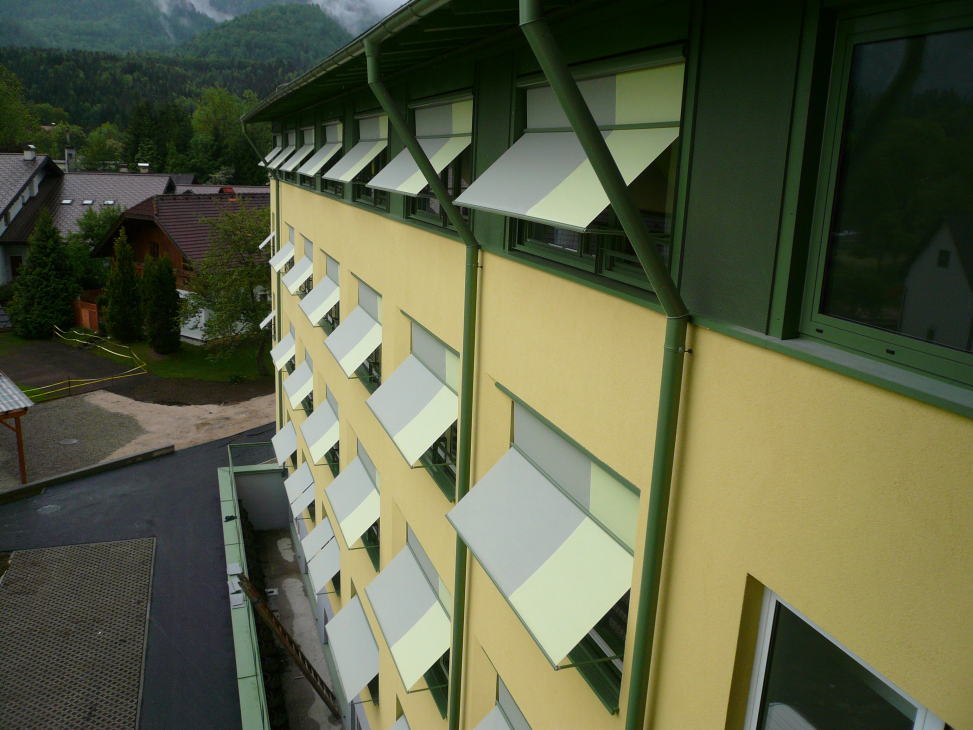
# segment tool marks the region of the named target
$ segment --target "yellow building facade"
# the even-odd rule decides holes
[[[370,37],[393,68],[384,81],[422,142],[422,109],[452,108],[450,139],[473,138],[438,170],[447,189],[454,159],[460,204],[478,245],[474,317],[463,317],[469,267],[462,233],[446,221],[429,188],[367,187],[410,150],[369,84],[357,42],[257,107],[247,121],[272,121],[279,141],[266,160],[271,171],[278,431],[293,427],[293,445],[274,440],[298,500],[296,536],[303,543],[322,524],[330,547],[301,552],[308,574],[329,560],[325,583],[307,582],[349,727],[561,730],[565,728],[862,728],[973,729],[973,408],[966,354],[954,349],[940,368],[933,335],[902,361],[898,340],[851,342],[852,331],[819,319],[814,251],[815,222],[835,179],[818,162],[834,100],[825,81],[841,70],[828,48],[867,32],[893,41],[909,32],[950,33],[957,48],[968,42],[969,9],[926,5],[928,18],[875,6],[807,4],[790,10],[708,9],[691,3],[617,4],[602,12],[565,6],[542,8],[598,124],[611,133],[660,128],[624,105],[625,74],[659,67],[678,71],[676,127],[646,169],[672,172],[660,182],[638,176],[629,189],[638,200],[659,200],[667,225],[663,259],[690,312],[678,406],[654,629],[647,638],[636,629],[652,513],[653,471],[668,319],[654,288],[608,260],[628,252],[588,237],[591,226],[555,227],[591,204],[591,179],[567,176],[521,218],[515,211],[531,190],[490,205],[473,195],[519,140],[568,131],[554,123],[530,125],[549,79],[519,30],[517,6],[495,8],[499,20],[488,24],[472,3],[410,3]],[[466,385],[472,395],[469,492],[458,501],[448,487],[464,444],[452,434]],[[583,82],[615,73],[615,123],[600,124],[596,97]],[[353,611],[363,612],[373,642],[349,658],[346,626]],[[365,145],[383,148],[342,181],[326,177]],[[568,235],[519,234],[519,219],[570,232],[580,264],[567,259]],[[330,279],[338,286],[326,301],[331,322],[301,306]],[[667,92],[650,84],[632,97],[655,114]],[[438,27],[452,47],[407,54]],[[329,142],[338,133],[336,151],[311,175],[300,173]],[[336,416],[337,430],[303,427],[325,408]],[[295,389],[304,361],[311,361],[310,393]],[[726,86],[735,80],[752,107],[746,114]],[[465,573],[465,602],[454,602],[459,571]],[[629,703],[644,670],[644,702]],[[460,365],[472,357],[473,380],[464,384]],[[414,368],[437,390],[423,396]],[[469,551],[464,565],[456,562],[458,538]],[[450,707],[447,688],[458,676],[461,685]],[[538,180],[557,166],[541,157]],[[464,352],[464,333],[472,327],[475,348]],[[405,578],[425,576],[414,596]],[[444,654],[463,657],[457,674]],[[358,318],[368,324],[345,344]],[[462,647],[449,633],[460,620]]]

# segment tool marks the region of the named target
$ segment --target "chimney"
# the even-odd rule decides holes
[[[149,173],[149,163],[144,162],[137,163],[140,173]]]
[[[32,161],[36,159],[36,147],[33,145],[27,144],[29,145],[25,145],[23,155],[25,161]]]

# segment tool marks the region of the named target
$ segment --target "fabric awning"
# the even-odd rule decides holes
[[[288,242],[270,259],[269,263],[275,272],[279,272],[287,262],[294,258],[294,243]]]
[[[516,448],[511,448],[460,502],[446,516],[552,663],[557,665],[632,586],[633,556],[524,457]]]
[[[402,681],[407,690],[411,689],[423,675],[450,647],[450,619],[410,548],[406,546],[365,589]]]
[[[339,143],[330,143],[322,146],[298,171],[299,174],[311,177],[317,174],[340,150],[342,145]]]
[[[527,90],[527,129],[525,134],[455,200],[456,205],[490,211],[568,229],[585,230],[609,204],[608,198],[549,86]],[[678,138],[684,70],[682,62],[581,81],[579,86],[626,183],[630,184]]]
[[[262,242],[258,247],[259,250],[263,250],[269,243],[269,242],[275,238],[275,231],[271,231],[271,232]]]
[[[282,370],[287,362],[295,356],[296,344],[294,336],[288,332],[271,351],[271,357],[275,367],[278,371]]]
[[[380,517],[380,495],[360,457],[356,456],[325,489],[326,494],[346,545],[350,546],[357,542],[365,532]]]
[[[272,149],[258,165],[264,167],[266,167],[274,161],[284,148],[279,146],[272,148]]]
[[[360,306],[354,309],[325,340],[325,344],[334,356],[347,376],[352,377],[355,371],[382,342],[382,326]]]
[[[365,402],[389,435],[411,468],[422,454],[456,421],[458,414],[458,395],[419,360],[413,353],[407,358]]]
[[[390,730],[411,730],[405,715],[404,714],[391,726]]]
[[[474,730],[514,730],[498,705],[497,705],[485,716],[483,720],[474,727]]]
[[[359,598],[356,594],[327,624],[326,628],[329,646],[335,663],[339,682],[346,702],[351,702],[379,672],[379,654],[378,647]]]
[[[259,325],[260,329],[265,329],[273,320],[276,315],[276,310],[271,310],[271,312],[263,319]]]
[[[266,166],[270,169],[279,169],[291,156],[297,149],[296,144],[290,144],[281,152],[282,153]]]
[[[286,425],[277,432],[272,438],[272,444],[278,464],[282,466],[289,457],[296,453],[297,447],[297,437],[293,422],[289,421]]]
[[[325,515],[312,531],[300,542],[307,562],[308,574],[316,594],[321,594],[325,589],[326,584],[331,581],[340,569],[340,549],[334,535],[329,519]]]
[[[306,256],[298,260],[290,270],[283,276],[282,281],[287,290],[292,294],[295,294],[300,286],[313,274],[313,261],[310,257]]]
[[[307,159],[307,157],[313,153],[314,149],[314,143],[303,145],[289,160],[280,167],[280,170],[284,172],[292,172]]]
[[[312,325],[316,326],[333,307],[338,303],[340,296],[340,289],[330,278],[326,277],[317,283],[313,288],[300,302],[300,307]]]
[[[320,464],[325,455],[339,441],[339,424],[338,417],[326,398],[301,425],[300,429],[312,461],[316,464]]]
[[[295,409],[299,407],[303,399],[313,391],[313,372],[306,359],[284,380],[283,387],[287,396],[291,407]]]
[[[323,174],[321,178],[342,182],[350,182],[357,175],[385,149],[388,143],[387,139],[360,141],[340,160],[333,165],[328,171]]]
[[[284,481],[285,490],[295,518],[314,500],[314,479],[309,465],[306,461]]]

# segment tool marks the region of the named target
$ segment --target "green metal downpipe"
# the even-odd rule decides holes
[[[689,313],[664,263],[655,248],[633,198],[547,24],[543,20],[540,0],[520,0],[520,25],[542,69],[597,175],[622,226],[638,257],[667,316],[649,503],[649,510],[635,623],[634,649],[625,722],[625,730],[642,730],[644,726],[668,514]]]
[[[475,333],[479,256],[480,246],[467,222],[453,203],[442,181],[425,154],[402,112],[381,80],[378,43],[366,37],[364,44],[367,61],[368,83],[397,133],[401,137],[426,180],[466,247],[463,329],[457,464],[456,503],[466,495],[470,487],[473,402]],[[459,729],[467,582],[467,546],[457,534],[455,556],[448,712],[448,729],[455,730]]]

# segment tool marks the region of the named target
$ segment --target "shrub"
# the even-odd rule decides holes
[[[142,304],[148,340],[153,350],[160,354],[168,354],[178,351],[180,346],[180,299],[176,286],[176,279],[173,267],[168,257],[164,256],[158,259],[148,259],[144,266],[142,281]]]

